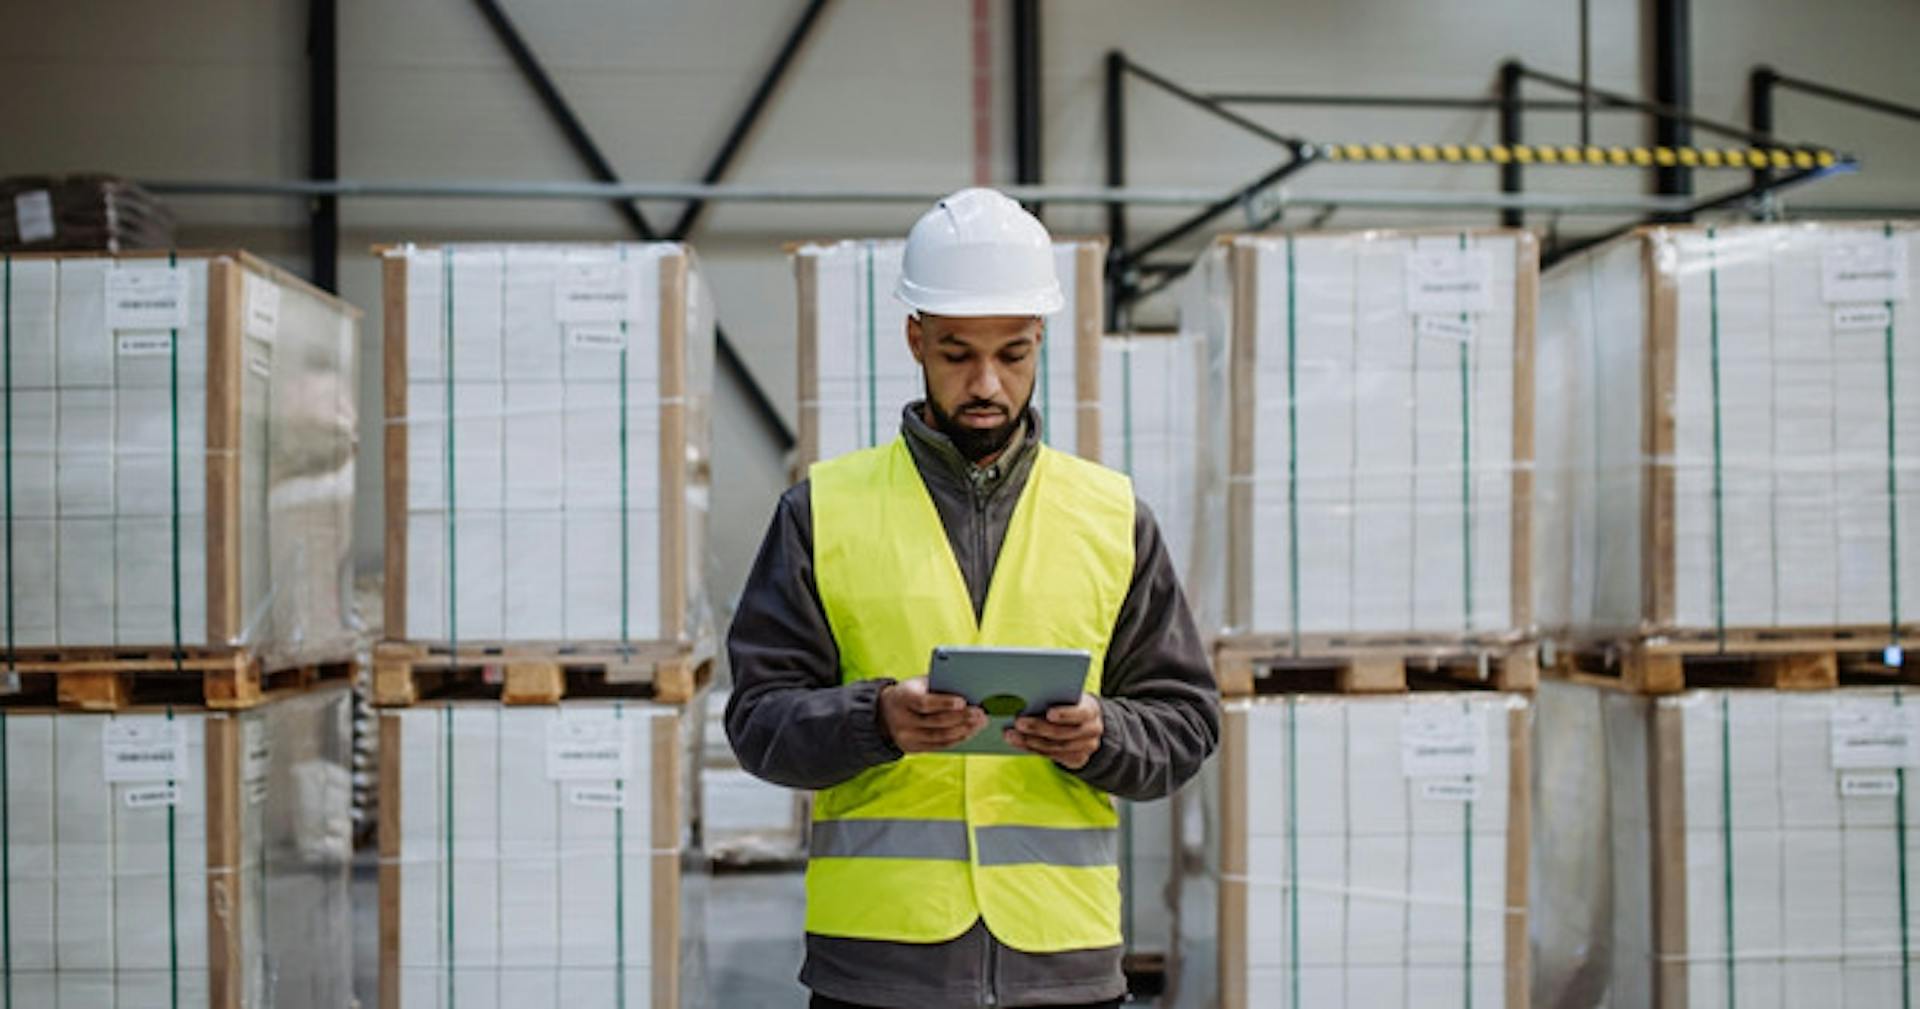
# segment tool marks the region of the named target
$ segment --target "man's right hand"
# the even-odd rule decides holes
[[[923,676],[897,682],[884,688],[878,698],[883,724],[894,745],[906,753],[934,752],[946,749],[967,740],[985,727],[988,718],[981,709],[968,706],[964,698],[958,695],[930,692],[927,678]]]

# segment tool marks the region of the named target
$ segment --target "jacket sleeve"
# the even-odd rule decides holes
[[[838,653],[814,578],[809,483],[803,482],[783,494],[744,589],[729,632],[727,645],[733,686],[725,714],[727,735],[744,769],[761,778],[790,788],[821,789],[844,782],[870,767],[901,757],[880,726],[877,701],[880,690],[892,680],[877,679],[841,685]]]
[[[1145,502],[1136,503],[1134,572],[1111,638],[1103,672],[1101,704],[1104,732],[1099,748],[1076,775],[1088,784],[1125,799],[1143,801],[1166,797],[1193,776],[1216,747],[1221,729],[1217,684],[1157,525]]]

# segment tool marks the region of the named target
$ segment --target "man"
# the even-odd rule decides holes
[[[1048,234],[1037,220],[999,192],[970,188],[944,199],[912,228],[896,295],[914,310],[905,337],[925,376],[926,400],[906,406],[899,440],[812,466],[809,478],[783,495],[728,634],[734,686],[725,721],[742,766],[775,784],[818,790],[808,875],[806,983],[815,1009],[960,1009],[978,1006],[1115,1006],[1123,996],[1116,812],[1110,796],[1142,801],[1166,796],[1198,770],[1219,738],[1218,693],[1156,525],[1123,476],[1041,445],[1038,416],[1030,409],[1045,315],[1064,307]],[[960,697],[928,691],[929,653],[940,645],[1081,648],[1094,656],[1080,702],[1016,720],[1004,738],[1027,756],[942,754],[982,729],[987,717]]]

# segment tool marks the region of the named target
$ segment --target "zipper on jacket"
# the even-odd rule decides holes
[[[987,574],[989,567],[988,507],[990,496],[983,488],[996,474],[996,467],[973,467],[969,469],[970,491],[974,515],[974,564],[969,565],[975,579],[983,583],[983,588],[980,594],[981,603],[976,606],[976,618],[984,618],[984,585],[991,584]]]

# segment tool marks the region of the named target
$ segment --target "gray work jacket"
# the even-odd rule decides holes
[[[726,714],[727,734],[744,768],[763,779],[792,788],[825,789],[901,756],[881,724],[876,698],[889,679],[842,684],[838,652],[814,579],[810,485],[803,481],[782,495],[727,635],[733,687]],[[1136,503],[1133,578],[1110,639],[1102,680],[1103,739],[1087,765],[1072,773],[1094,787],[1127,800],[1164,798],[1195,773],[1217,744],[1220,712],[1214,679],[1156,523],[1144,504]],[[969,931],[949,943],[913,944],[808,935],[801,981],[819,994],[859,1004],[940,1009],[1092,1002],[1124,994],[1120,947],[1032,955],[1006,947],[977,920]],[[982,613],[996,560],[1037,451],[1040,418],[1029,410],[1011,446],[991,466],[974,466],[941,434],[926,424],[916,402],[904,410],[902,428],[909,450],[937,508],[978,617]],[[916,669],[899,671],[901,679],[924,674]]]

